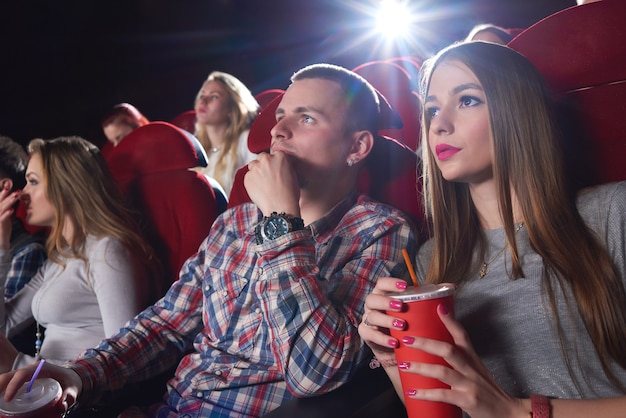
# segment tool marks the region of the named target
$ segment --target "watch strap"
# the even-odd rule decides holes
[[[536,394],[531,394],[531,414],[532,418],[551,418],[551,407],[549,398],[545,396]]]

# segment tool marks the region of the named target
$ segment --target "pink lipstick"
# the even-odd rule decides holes
[[[437,158],[440,160],[445,160],[451,157],[461,150],[462,149],[446,144],[438,144],[435,148],[435,153],[437,154]]]

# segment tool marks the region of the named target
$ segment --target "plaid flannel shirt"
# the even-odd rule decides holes
[[[6,301],[10,299],[29,282],[46,259],[46,251],[42,243],[43,240],[28,233],[24,228],[21,222],[17,220],[12,223],[11,246],[11,250],[7,252],[1,257],[9,257],[9,260],[2,260],[10,263],[6,276],[4,295]]]
[[[159,410],[158,417],[261,416],[294,396],[310,396],[331,391],[349,380],[369,352],[358,333],[365,298],[380,276],[409,277],[400,252],[404,247],[414,254],[417,245],[414,230],[404,216],[397,210],[373,201],[366,196],[353,194],[339,204],[328,214],[305,228],[259,245],[255,242],[254,227],[263,217],[254,204],[241,205],[224,213],[216,222],[197,253],[186,262],[177,281],[162,300],[142,313],[117,335],[85,353],[83,357],[70,365],[83,379],[85,397],[96,397],[104,389],[116,390],[129,381],[141,381],[175,365],[186,352],[168,386],[167,404]]]

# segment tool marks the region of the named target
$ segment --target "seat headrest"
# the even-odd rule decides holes
[[[359,65],[352,70],[361,76],[371,83],[378,90],[387,97],[390,97],[389,93],[396,91],[403,90],[409,91],[416,90],[416,86],[409,72],[401,65],[395,62],[387,61],[372,61]]]
[[[285,91],[281,89],[269,89],[260,92],[254,96],[258,103],[261,109],[262,109],[278,96],[282,95]]]
[[[195,132],[196,116],[195,110],[191,109],[181,113],[174,117],[171,121],[172,124],[191,133]]]
[[[112,149],[106,159],[112,173],[117,177],[132,177],[139,174],[152,173],[192,168],[200,165],[203,159],[206,161],[206,154],[203,158],[201,151],[202,147],[195,143],[192,135],[167,122],[152,122],[134,130],[123,139],[118,146]]]
[[[626,2],[619,0],[603,0],[565,9],[542,19],[522,32],[507,45],[525,56],[537,67],[555,92],[559,93],[626,80],[626,66],[622,65],[626,56],[626,42],[624,42],[626,9]]]
[[[367,80],[390,102],[392,107],[398,112],[403,122],[403,129],[383,129],[380,133],[394,138],[414,150],[418,149],[420,134],[420,102],[416,80],[419,67],[416,62],[407,58],[397,57],[399,58],[391,60],[365,62],[352,70]]]

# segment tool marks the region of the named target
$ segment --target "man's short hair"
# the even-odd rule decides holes
[[[348,107],[346,118],[346,134],[362,130],[370,131],[373,135],[377,135],[379,128],[380,103],[376,91],[369,82],[359,75],[351,71],[339,66],[330,64],[315,64],[303,68],[295,73],[291,78],[291,82],[306,79],[323,79],[337,82],[340,86],[344,94]]]
[[[23,147],[12,139],[8,137],[0,135],[0,178],[10,178],[13,182],[14,189],[21,189],[26,185],[25,174],[28,161],[28,157]]]

